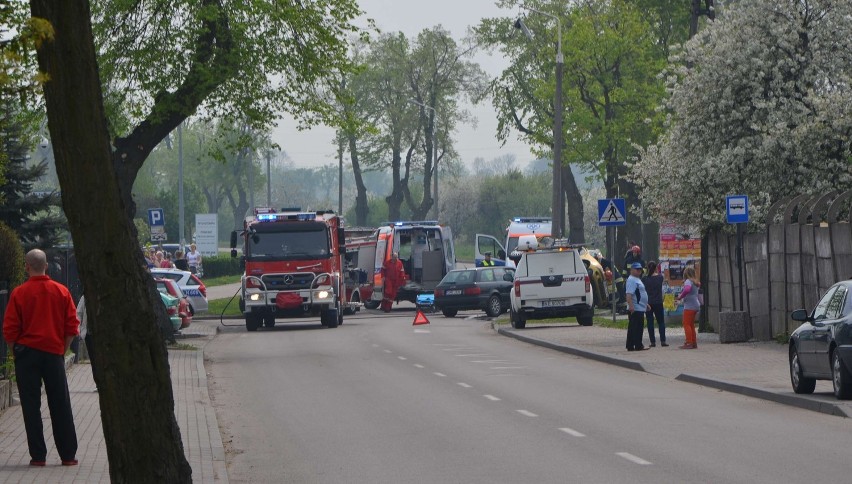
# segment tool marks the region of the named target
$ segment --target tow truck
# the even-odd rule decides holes
[[[318,317],[323,327],[334,328],[342,323],[343,313],[359,303],[348,303],[344,283],[344,253],[345,234],[341,219],[332,211],[303,211],[298,208],[286,208],[279,211],[268,207],[257,207],[244,221],[243,230],[231,232],[231,257],[237,257],[237,240],[242,239],[242,252],[241,265],[245,268],[241,279],[240,308],[244,315],[247,331],[255,331],[262,326],[269,328],[274,327],[277,318]]]

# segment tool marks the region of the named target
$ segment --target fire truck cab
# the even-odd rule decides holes
[[[245,218],[243,231],[231,233],[231,256],[237,257],[237,240],[242,239],[242,264],[245,270],[241,280],[240,307],[244,315],[247,331],[255,331],[262,325],[271,329],[278,318],[297,317],[319,317],[323,326],[333,328],[342,323],[342,316],[347,304],[343,282],[343,256],[345,238],[341,220],[333,211],[304,212],[297,208],[277,210],[270,208],[257,208]]]

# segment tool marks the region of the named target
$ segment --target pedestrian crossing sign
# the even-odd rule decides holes
[[[611,226],[626,225],[626,209],[625,200],[621,198],[615,198],[611,199],[598,199],[598,206],[599,226]]]

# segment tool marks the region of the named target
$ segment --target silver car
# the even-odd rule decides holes
[[[206,295],[206,288],[202,281],[195,275],[187,271],[175,269],[151,268],[151,274],[156,277],[167,278],[175,281],[183,292],[188,297],[190,305],[190,309],[193,314],[203,313],[208,310],[208,301]]]

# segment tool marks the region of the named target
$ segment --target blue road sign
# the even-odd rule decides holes
[[[164,212],[162,208],[155,208],[153,209],[148,209],[148,218],[149,226],[164,226]]]
[[[598,199],[598,210],[599,226],[617,226],[626,224],[626,207],[625,200],[620,198],[616,198],[612,199]]]
[[[748,223],[749,219],[749,199],[747,195],[730,195],[726,197],[726,217],[727,223],[733,224]]]

